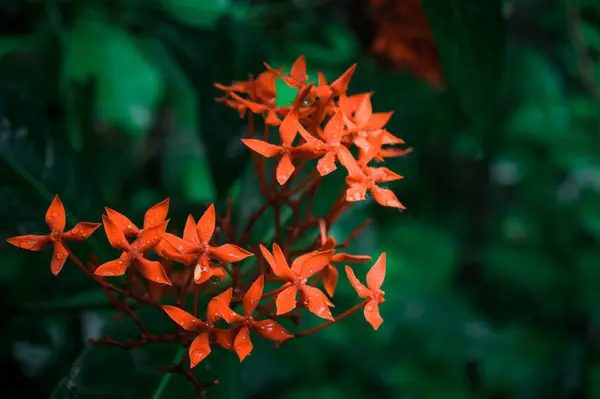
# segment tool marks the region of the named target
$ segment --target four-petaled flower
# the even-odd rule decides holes
[[[101,276],[118,276],[123,275],[132,264],[135,264],[140,273],[148,280],[161,284],[172,285],[160,262],[148,260],[144,257],[144,253],[153,248],[159,243],[168,223],[168,219],[162,222],[149,228],[145,228],[133,243],[129,243],[125,236],[124,232],[108,217],[103,215],[102,219],[107,237],[112,247],[123,251],[121,255],[118,259],[104,263],[95,270],[95,274]]]
[[[275,341],[283,341],[294,337],[282,326],[273,320],[268,319],[257,321],[252,317],[261,299],[264,287],[264,277],[262,274],[248,289],[243,298],[243,316],[237,313],[228,307],[221,317],[229,324],[237,323],[239,330],[231,330],[232,336],[234,335],[233,346],[241,362],[249,355],[253,348],[253,345],[250,338],[250,329],[264,338]]]
[[[382,253],[370,270],[367,274],[366,279],[367,283],[366,287],[358,280],[350,266],[345,267],[348,278],[351,284],[361,298],[369,298],[364,309],[364,315],[367,322],[377,331],[383,320],[379,312],[379,304],[385,302],[384,293],[381,289],[382,284],[384,280],[386,271],[386,253]]]
[[[307,284],[307,280],[314,275],[322,270],[331,260],[334,251],[330,250],[319,252],[316,251],[300,256],[293,261],[290,269],[286,259],[280,247],[275,242],[272,255],[264,246],[260,245],[260,249],[265,259],[269,264],[275,275],[286,282],[281,292],[277,296],[276,301],[277,315],[286,314],[297,307],[296,297],[299,291],[301,293],[304,304],[310,312],[324,319],[334,320],[329,308],[335,306],[320,289],[311,286]]]
[[[225,279],[226,275],[222,267],[211,262],[213,258],[223,262],[239,262],[253,255],[252,253],[232,244],[225,244],[217,247],[209,245],[215,230],[216,216],[215,207],[211,204],[196,224],[192,215],[188,216],[184,230],[183,239],[169,233],[163,234],[164,240],[183,255],[178,258],[182,264],[190,266],[195,264],[194,275],[194,280],[197,284],[201,284],[214,276],[221,279]],[[173,252],[172,250],[164,249],[169,255]]]
[[[180,308],[168,305],[161,306],[169,317],[187,331],[199,332],[189,347],[190,369],[194,367],[211,353],[210,340],[211,335],[218,344],[224,348],[230,350],[232,349],[227,334],[227,330],[219,329],[215,328],[215,322],[222,318],[222,315],[229,311],[228,308],[232,294],[232,289],[228,290],[212,298],[207,307],[207,314],[206,321],[201,320]]]
[[[35,251],[39,251],[53,243],[53,254],[51,262],[51,273],[57,276],[62,269],[69,255],[69,251],[63,242],[80,242],[86,240],[100,225],[99,223],[79,222],[69,231],[65,232],[66,222],[66,213],[63,205],[58,195],[56,195],[48,209],[45,217],[46,223],[51,230],[50,234],[44,235],[25,235],[9,238],[7,242],[17,247],[28,250]]]
[[[145,214],[144,218],[143,229],[139,229],[131,220],[124,215],[110,208],[106,207],[105,208],[107,215],[116,226],[123,231],[123,232],[127,238],[131,236],[136,237],[140,235],[144,229],[147,229],[156,225],[164,221],[167,216],[169,207],[170,199],[166,197],[166,199],[148,209]]]

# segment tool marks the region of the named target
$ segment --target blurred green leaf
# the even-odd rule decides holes
[[[446,83],[450,91],[455,94],[468,117],[479,126],[485,123],[497,101],[503,73],[505,46],[505,23],[502,11],[502,0],[481,1],[475,0],[450,0],[442,2],[434,0],[423,0],[423,4],[440,56]]]
[[[226,13],[232,5],[230,0],[164,0],[161,2],[164,9],[176,19],[185,24],[199,28],[208,28],[212,27],[217,23],[218,19]]]
[[[68,39],[65,57],[64,73],[67,80],[82,81],[92,78],[96,84],[95,110],[97,118],[113,127],[121,128],[128,134],[135,137],[145,136],[152,123],[155,110],[164,92],[163,78],[158,69],[141,50],[135,39],[124,29],[111,23],[96,11],[89,10],[79,16]]]

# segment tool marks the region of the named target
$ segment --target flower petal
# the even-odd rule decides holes
[[[344,146],[342,145],[338,147],[337,155],[340,162],[347,170],[350,176],[356,178],[362,177],[362,173],[355,158],[353,156],[351,152]]]
[[[355,275],[354,272],[350,266],[345,266],[345,270],[348,278],[351,284],[357,293],[360,298],[366,298],[371,296],[371,291],[361,283]]]
[[[307,81],[308,77],[306,70],[306,61],[304,55],[300,55],[295,61],[292,65],[290,72],[291,77],[299,84],[303,84]]]
[[[106,210],[107,215],[120,230],[127,236],[136,236],[140,234],[140,229],[128,218],[122,214],[110,208],[105,207],[105,212]]]
[[[191,314],[177,307],[168,305],[163,305],[162,307],[169,317],[183,328],[188,331],[195,331],[204,326],[202,322]]]
[[[363,127],[367,124],[371,117],[372,113],[372,107],[371,102],[370,95],[365,96],[359,105],[355,113],[355,118],[354,116],[355,121],[358,126]]]
[[[367,287],[372,291],[376,292],[380,289],[382,285],[385,278],[386,270],[386,254],[387,253],[383,252],[369,271],[366,276]]]
[[[267,261],[270,265],[275,275],[280,278],[286,280],[293,280],[295,276],[293,274],[288,265],[286,258],[278,244],[274,242],[273,247],[273,255],[271,259],[267,258],[268,251],[261,245],[261,250]]]
[[[47,224],[51,230],[59,231],[60,232],[64,231],[66,224],[66,215],[64,207],[58,195],[55,196],[46,213],[45,219]]]
[[[34,251],[40,251],[52,242],[50,236],[46,235],[23,235],[21,236],[14,237],[7,239],[7,242],[14,246],[27,250]]]
[[[155,247],[162,239],[164,233],[165,233],[169,220],[166,220],[149,228],[145,228],[141,233],[137,240],[131,246],[136,246],[139,252],[145,252]]]
[[[388,112],[372,113],[370,118],[367,123],[362,126],[364,130],[378,130],[383,128],[388,122],[393,115],[393,111]]]
[[[111,246],[117,249],[124,250],[129,249],[129,244],[125,236],[123,231],[116,225],[112,219],[102,214],[102,219],[106,235],[108,239]]]
[[[238,333],[235,338],[234,343],[234,348],[241,362],[250,354],[253,348],[252,341],[251,343],[248,327],[243,326]]]
[[[272,320],[263,320],[261,321],[257,321],[253,323],[253,330],[258,334],[264,338],[275,341],[283,341],[295,337],[291,334],[287,330],[278,323]]]
[[[196,223],[192,215],[190,213],[187,218],[184,230],[183,236],[183,240],[194,244],[198,244],[200,243],[197,230],[196,229]]]
[[[377,330],[383,321],[379,311],[379,306],[377,300],[369,300],[366,305],[364,309],[364,316],[367,322],[376,330]]]
[[[295,169],[295,167],[292,162],[290,153],[284,153],[281,158],[277,166],[276,171],[276,176],[277,180],[280,185],[284,185],[292,175]]]
[[[259,303],[264,289],[264,275],[262,275],[256,279],[246,292],[243,299],[243,305],[244,315],[247,317],[251,317]]]
[[[329,251],[318,252],[313,255],[306,260],[302,265],[300,276],[304,278],[308,278],[312,276],[320,271],[329,263],[334,252],[334,250],[327,250]]]
[[[225,244],[218,247],[211,247],[209,253],[213,255],[218,259],[224,262],[238,262],[247,258],[254,255],[253,253],[249,252],[238,246],[231,244]]]
[[[102,225],[99,223],[79,222],[70,230],[62,235],[63,240],[80,242],[85,240],[91,236],[97,228]]]
[[[401,209],[407,209],[404,205],[400,203],[396,196],[391,190],[382,188],[372,184],[371,188],[371,192],[376,202],[383,206],[396,208]]]
[[[333,256],[331,260],[331,263],[361,263],[370,261],[372,258],[371,256],[363,255],[352,255],[345,253],[338,253]]]
[[[302,267],[303,265],[306,261],[317,253],[317,251],[311,251],[311,252],[298,256],[297,258],[292,261],[291,272],[296,276],[300,276],[302,271]]]
[[[346,93],[349,83],[356,69],[356,64],[354,64],[343,73],[340,77],[330,84],[330,88],[333,90],[336,95],[342,95]]]
[[[342,111],[337,111],[329,120],[325,126],[324,130],[324,134],[327,144],[333,144],[338,143],[342,140],[344,124],[343,115]]]
[[[329,297],[334,297],[335,291],[339,278],[339,273],[337,269],[330,264],[319,273],[322,279],[324,288]]]
[[[188,266],[195,264],[198,257],[197,254],[182,254],[167,240],[163,239],[153,248],[156,254],[168,260],[183,264],[183,265]]]
[[[298,132],[298,113],[292,110],[285,116],[279,127],[279,130],[282,143],[286,145],[291,146]]]
[[[214,338],[218,345],[222,347],[227,350],[234,350],[233,344],[235,337],[236,328],[234,327],[226,329],[219,329],[213,330],[213,334]]]
[[[199,220],[196,226],[199,238],[201,243],[208,244],[211,239],[215,229],[216,218],[216,214],[214,204],[211,204],[207,209]]]
[[[336,156],[335,152],[330,151],[325,154],[317,163],[317,170],[321,176],[325,176],[337,169],[336,162]]]
[[[144,219],[144,229],[151,227],[165,220],[167,216],[170,202],[170,198],[166,198],[166,199],[155,205],[146,211]]]
[[[172,285],[167,275],[160,262],[155,261],[151,261],[140,256],[136,258],[136,264],[139,271],[146,279],[154,282],[171,286]]]
[[[53,255],[51,261],[51,271],[53,275],[57,276],[62,269],[69,255],[69,253],[67,249],[61,241],[55,241],[54,244]]]
[[[95,270],[95,274],[99,276],[120,276],[124,274],[130,265],[133,258],[127,252],[123,252],[119,258],[115,260],[107,262],[101,265]]]
[[[252,150],[261,155],[267,158],[270,158],[275,156],[281,152],[281,147],[268,143],[268,142],[256,139],[240,139],[244,144]]]
[[[182,254],[189,254],[197,252],[200,248],[199,244],[194,243],[178,237],[173,234],[169,233],[163,233],[162,235],[163,241],[167,242],[175,249]],[[194,233],[197,241],[197,234],[195,224],[194,227]]]
[[[370,168],[374,181],[377,183],[385,183],[400,180],[404,177],[392,171],[386,167],[372,167]]]
[[[208,356],[211,352],[209,341],[209,333],[208,331],[198,335],[192,342],[189,349],[190,368],[194,368],[194,367]]]
[[[323,292],[317,288],[313,287],[307,285],[302,287],[302,291],[304,296],[304,303],[308,310],[315,315],[328,320],[334,320],[328,305],[330,302]]]
[[[296,308],[297,304],[296,302],[296,298],[298,290],[295,284],[285,289],[277,295],[276,299],[276,303],[277,315],[281,315],[287,313]]]
[[[231,314],[231,310],[229,306],[232,296],[233,289],[229,287],[229,289],[218,295],[212,298],[208,304],[207,309],[207,320],[209,324],[213,324],[217,321],[223,318],[230,323],[232,322]],[[224,317],[228,317],[227,319]]]

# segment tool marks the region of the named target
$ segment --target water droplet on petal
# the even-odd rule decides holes
[[[62,260],[64,257],[65,256],[61,253],[57,253],[55,256],[56,259],[58,260]]]
[[[127,226],[128,229],[131,229],[132,227],[131,223],[130,225],[129,223]]]

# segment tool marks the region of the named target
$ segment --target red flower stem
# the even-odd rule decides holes
[[[192,311],[193,316],[197,317],[198,315],[198,303],[199,291],[200,291],[199,287],[201,287],[197,284],[194,284],[193,295],[193,313]]]
[[[269,207],[269,202],[267,201],[262,204],[260,208],[252,214],[245,228],[244,229],[242,234],[238,243],[239,246],[243,246],[250,237],[251,230],[254,225],[260,218]]]
[[[266,293],[261,296],[261,299],[274,296],[278,294],[284,290],[289,287],[289,284],[286,284],[281,287]]]
[[[369,299],[367,299],[362,302],[349,309],[338,316],[334,320],[328,321],[320,325],[307,330],[294,333],[295,337],[300,337],[309,335],[317,332],[322,330],[327,327],[332,325],[339,321],[340,321],[366,306]]]
[[[364,229],[370,224],[372,220],[371,219],[367,219],[361,223],[344,241],[343,243],[337,245],[336,248],[347,248],[352,241],[357,238]]]
[[[308,192],[320,179],[320,173],[315,169],[306,177],[293,189],[288,193],[290,197],[294,195],[306,187],[306,188],[303,194]],[[301,196],[304,197],[304,195]]]
[[[108,336],[103,339],[89,339],[88,342],[92,344],[120,347],[126,349],[131,349],[140,347],[148,344],[149,343],[169,343],[176,342],[180,340],[180,336],[177,334],[164,334],[160,335],[152,335],[144,336],[138,340],[129,340],[125,342],[120,342],[115,340]]]

